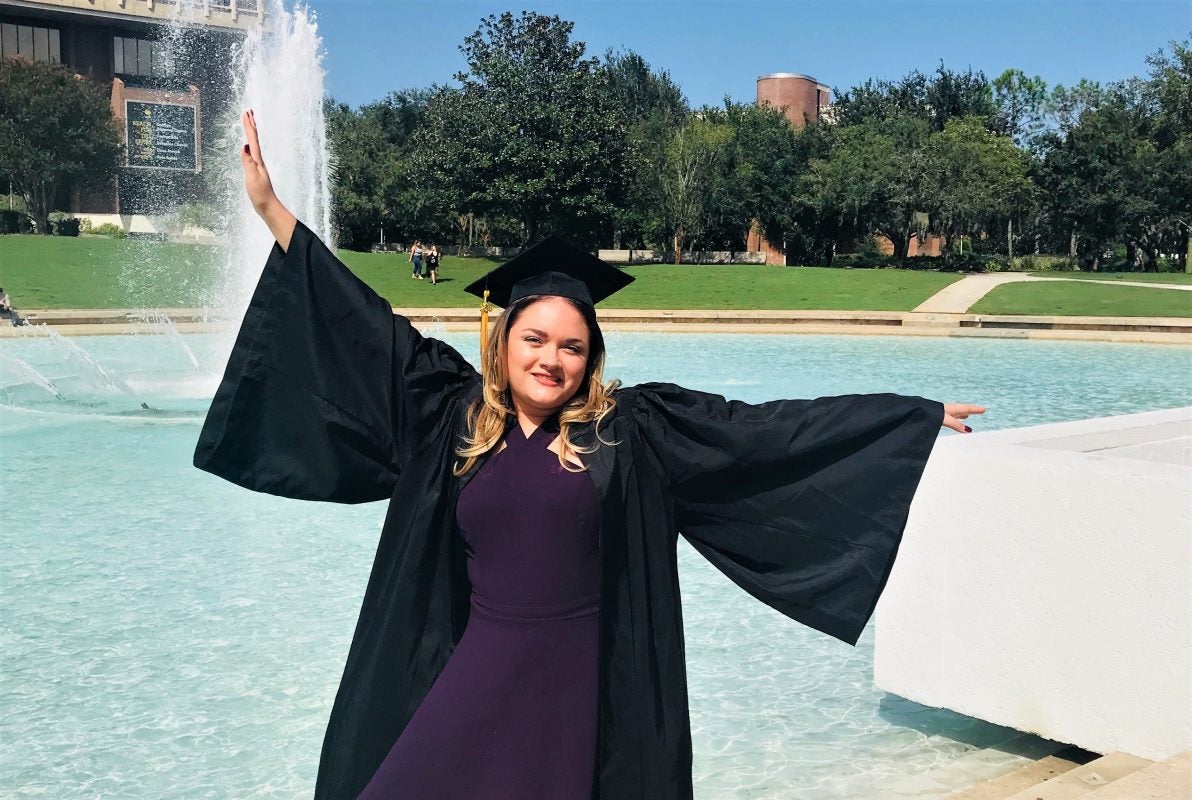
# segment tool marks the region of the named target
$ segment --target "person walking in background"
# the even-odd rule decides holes
[[[412,277],[418,279],[422,279],[422,265],[424,249],[420,241],[416,240],[411,250],[409,261],[413,264]]]
[[[426,256],[426,260],[427,272],[430,278],[432,285],[436,285],[437,281],[440,258],[440,253],[436,244],[432,244]]]
[[[25,324],[25,322],[11,305],[11,300],[3,288],[0,288],[0,318],[7,317],[11,319],[13,326],[20,326]]]

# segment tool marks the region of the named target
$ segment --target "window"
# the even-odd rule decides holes
[[[1,23],[0,28],[0,57],[24,57],[30,60],[46,63],[61,63],[60,34],[59,29],[20,25],[13,23]]]
[[[120,74],[146,76],[166,76],[170,71],[163,50],[159,43],[150,40],[127,37],[115,36],[113,40],[114,72]]]

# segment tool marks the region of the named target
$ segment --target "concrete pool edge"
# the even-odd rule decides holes
[[[598,316],[604,330],[641,332],[855,335],[899,335],[986,338],[1037,339],[1192,345],[1192,318],[989,315],[910,312],[801,310],[649,310],[599,309]],[[200,307],[144,310],[116,309],[29,310],[22,313],[32,325],[19,328],[0,323],[0,339],[37,334],[42,325],[66,336],[127,334],[144,330],[143,325],[167,316],[179,333],[213,333],[233,327],[235,323]],[[419,326],[437,325],[450,332],[476,330],[479,312],[472,308],[395,308]]]

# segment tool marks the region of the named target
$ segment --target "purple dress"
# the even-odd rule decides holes
[[[597,735],[599,581],[599,503],[589,473],[565,471],[548,446],[557,435],[557,427],[547,423],[527,438],[516,424],[505,437],[506,447],[488,460],[460,494],[456,515],[467,545],[467,567],[473,590],[468,626],[445,667],[360,797],[374,800],[394,798],[496,800],[552,800],[590,797],[592,791]]]

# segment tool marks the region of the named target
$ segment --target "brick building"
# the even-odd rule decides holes
[[[61,205],[77,213],[135,215],[167,213],[180,204],[203,200],[203,122],[216,118],[227,107],[227,72],[232,45],[262,19],[264,0],[194,0],[184,3],[155,0],[0,0],[0,58],[22,57],[41,62],[59,63],[106,88],[126,145],[125,163],[111,187],[59,199]],[[180,18],[187,21],[186,36],[172,36],[173,22]]]
[[[791,73],[774,73],[757,78],[756,99],[757,105],[768,105],[781,109],[796,130],[803,128],[807,122],[820,120],[830,112],[830,88],[809,76]]]

